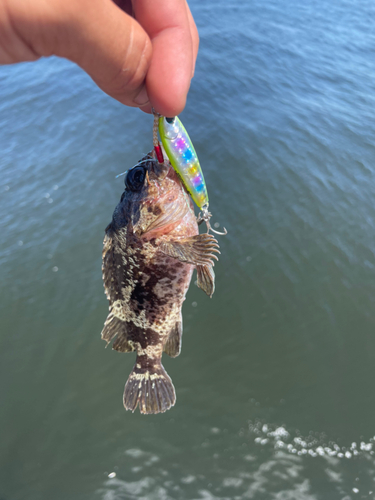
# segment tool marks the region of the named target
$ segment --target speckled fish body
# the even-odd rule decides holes
[[[178,117],[168,118],[160,116],[159,121],[159,133],[163,146],[172,165],[180,177],[187,190],[196,204],[201,209],[209,204],[207,189],[202,170],[195,150],[191,140],[186,130]]]
[[[199,234],[192,203],[180,180],[168,162],[161,166],[153,161],[150,153],[142,161],[142,165],[129,170],[126,180],[126,188],[114,212],[112,221],[106,229],[103,252],[103,277],[105,290],[109,303],[109,313],[102,332],[102,338],[108,342],[113,341],[113,349],[123,352],[136,351],[137,356],[135,365],[125,386],[123,402],[126,409],[134,411],[139,404],[140,413],[157,413],[165,411],[175,404],[175,391],[172,383],[161,363],[162,351],[175,358],[180,353],[182,329],[181,308],[192,277],[192,271],[197,268],[197,285],[211,296],[214,290],[213,259],[218,246],[213,236],[208,234]]]

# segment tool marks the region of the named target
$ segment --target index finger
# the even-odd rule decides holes
[[[149,36],[151,40],[153,48],[152,58],[146,78],[146,86],[150,101],[156,111],[165,116],[176,116],[184,109],[193,71],[193,44],[185,0],[133,0],[134,13],[137,20]]]

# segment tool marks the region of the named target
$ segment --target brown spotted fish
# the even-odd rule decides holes
[[[128,172],[125,179],[126,188],[114,212],[112,221],[107,227],[104,241],[102,270],[105,290],[109,303],[109,312],[101,336],[108,343],[114,340],[113,349],[122,352],[136,351],[137,356],[135,364],[125,386],[123,401],[126,409],[134,411],[138,404],[141,413],[146,414],[164,412],[174,405],[176,398],[173,383],[161,364],[162,352],[172,357],[178,356],[181,350],[182,320],[181,310],[195,267],[197,271],[197,284],[211,297],[214,291],[213,258],[218,259],[214,252],[219,253],[217,240],[210,234],[199,234],[198,227],[191,200],[175,171],[167,160],[160,165],[150,153]]]

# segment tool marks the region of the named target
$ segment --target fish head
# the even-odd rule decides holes
[[[125,179],[125,190],[115,211],[114,220],[122,225],[130,225],[133,233],[145,240],[149,240],[170,232],[174,230],[189,213],[194,218],[194,208],[192,202],[181,181],[168,160],[160,165],[150,152],[135,166],[127,172]]]

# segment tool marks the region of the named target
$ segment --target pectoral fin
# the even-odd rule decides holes
[[[213,266],[213,259],[219,260],[215,253],[220,253],[218,243],[214,236],[210,234],[204,233],[198,235],[182,238],[167,239],[163,237],[156,241],[159,246],[159,250],[165,254],[175,258],[182,262],[203,266]]]
[[[197,286],[200,288],[211,298],[214,292],[215,288],[215,275],[212,266],[202,266],[198,265],[196,269],[197,269]]]

